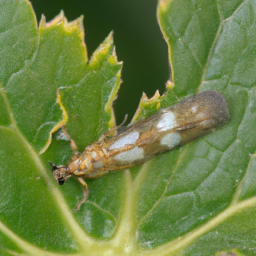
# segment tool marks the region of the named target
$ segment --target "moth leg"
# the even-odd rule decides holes
[[[124,118],[124,119],[121,124],[112,128],[102,135],[101,136],[99,139],[99,143],[100,142],[102,143],[108,135],[116,131],[126,122],[128,115],[126,114]]]
[[[73,211],[76,212],[80,209],[81,205],[85,202],[88,196],[89,192],[87,185],[87,184],[82,177],[78,177],[77,180],[82,184],[83,188],[83,198],[79,201],[77,205]]]
[[[73,151],[77,151],[78,153],[78,148],[75,143],[73,139],[72,141],[72,139],[68,133],[64,125],[61,127],[64,134],[67,138],[69,141],[71,147]]]
[[[79,158],[80,154],[74,140],[72,140],[65,127],[66,126],[62,126],[62,130],[65,136],[66,136],[69,141],[71,147],[73,151],[72,155],[69,161],[70,162],[71,162]]]

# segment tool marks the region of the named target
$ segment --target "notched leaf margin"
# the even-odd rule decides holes
[[[43,14],[38,28],[44,28],[57,25],[63,23],[65,29],[69,32],[78,31],[81,39],[85,48],[86,48],[84,41],[84,35],[83,16],[69,23],[63,12],[62,10],[59,15],[55,17],[52,21],[46,23],[46,19]],[[121,65],[124,63],[118,61],[117,58],[115,48],[113,45],[113,30],[107,37],[93,53],[87,66],[89,69],[93,69],[99,63],[98,59],[99,55],[106,55],[112,45],[113,47],[112,55],[108,58],[108,62],[113,65]],[[117,82],[109,95],[108,100],[104,108],[105,112],[111,116],[108,123],[109,128],[115,127],[115,117],[113,107],[113,101],[117,98],[117,94],[121,84],[121,68],[120,71],[116,74]],[[62,112],[62,119],[53,127],[49,133],[49,137],[45,144],[40,151],[39,154],[43,154],[48,148],[51,143],[53,134],[68,122],[68,114],[61,100],[60,90],[62,87],[57,90],[57,96],[56,103],[59,104],[60,108]],[[88,62],[87,54],[85,62]],[[86,49],[85,51],[86,55],[87,53]]]

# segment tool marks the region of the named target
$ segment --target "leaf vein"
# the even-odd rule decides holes
[[[112,213],[104,209],[96,203],[88,200],[85,202],[92,205],[95,207],[106,214],[112,217],[116,223],[117,218],[116,220],[116,218]]]
[[[190,146],[190,144],[188,144],[179,156],[179,157],[173,169],[173,171],[170,176],[162,194],[158,200],[155,203],[152,207],[143,218],[139,221],[138,226],[147,218],[149,217],[151,213],[152,213],[159,204],[165,197],[168,187],[177,169],[180,163],[188,150]]]

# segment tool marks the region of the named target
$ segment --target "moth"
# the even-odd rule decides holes
[[[160,110],[153,115],[128,126],[122,132],[118,132],[119,126],[113,128],[107,133],[102,135],[98,141],[86,147],[83,153],[79,153],[74,141],[70,138],[64,126],[63,131],[69,141],[74,153],[67,165],[61,165],[57,166],[53,163],[49,162],[52,167],[53,176],[59,185],[63,185],[73,174],[83,186],[83,197],[78,203],[75,210],[79,210],[80,206],[84,203],[88,195],[88,190],[87,185],[83,178],[94,179],[111,172],[136,166],[145,162],[158,155],[183,145],[212,132],[227,123],[230,118],[228,106],[224,97],[220,94],[214,91],[206,91],[185,99],[174,105]],[[118,133],[108,140],[107,135],[115,130]]]

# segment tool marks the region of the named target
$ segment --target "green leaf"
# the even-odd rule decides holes
[[[225,127],[201,139],[157,157],[138,167],[109,174],[94,180],[88,180],[89,198],[75,215],[72,210],[82,196],[82,186],[72,177],[63,187],[58,186],[52,176],[47,160],[60,164],[66,164],[72,153],[69,144],[58,130],[63,123],[81,151],[91,143],[97,141],[102,134],[115,124],[115,120],[112,105],[120,85],[122,64],[117,60],[111,32],[88,61],[84,37],[82,18],[69,23],[62,12],[49,23],[43,16],[38,26],[31,6],[27,0],[0,0],[0,10],[0,181],[1,192],[0,203],[0,255],[7,255],[166,255],[256,255],[256,226],[255,222],[256,208],[256,163],[255,159],[256,139],[254,128],[256,124],[255,58],[256,40],[256,0],[221,0],[217,1],[189,0],[160,0],[158,7],[159,23],[168,45],[172,75],[164,95],[158,93],[150,100],[144,94],[133,121],[149,116],[161,108],[175,103],[180,99],[208,90],[215,90],[224,95],[228,103],[231,119]]]

